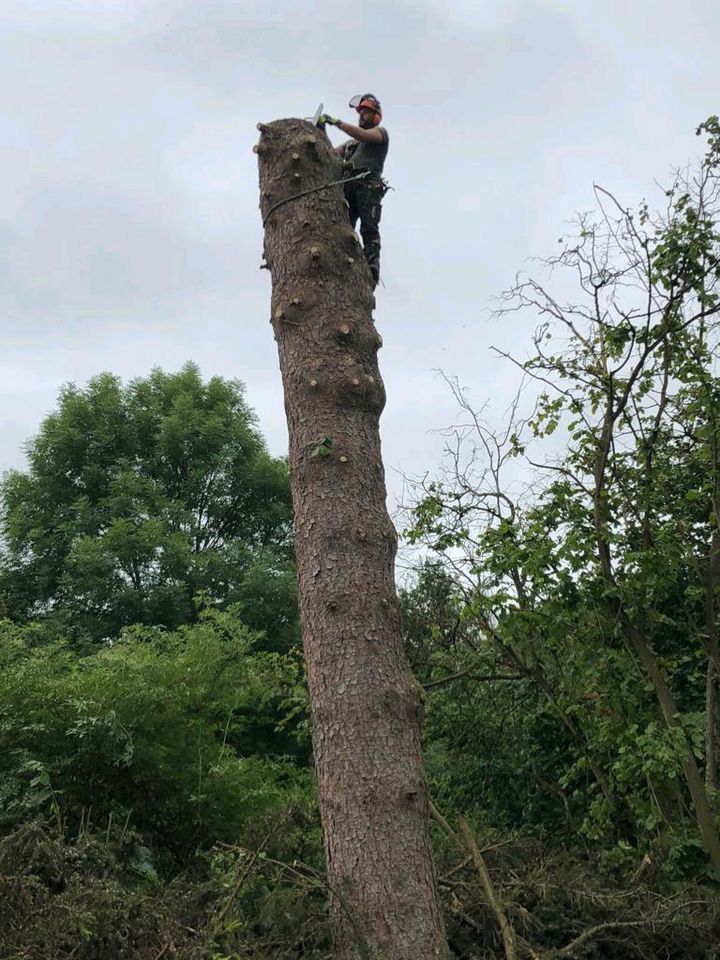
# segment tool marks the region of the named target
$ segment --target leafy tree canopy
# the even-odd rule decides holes
[[[77,640],[116,637],[124,626],[137,623],[173,628],[196,619],[195,597],[200,593],[215,604],[241,603],[248,626],[268,631],[271,643],[286,646],[297,633],[291,541],[291,508],[286,463],[269,455],[239,382],[215,377],[204,383],[196,366],[189,364],[176,374],[158,370],[125,386],[108,372],[92,379],[85,388],[68,385],[61,390],[57,409],[44,420],[37,436],[28,445],[28,471],[10,471],[0,485],[2,553],[0,568],[0,594],[9,615],[15,619],[42,618]]]
[[[300,680],[298,661],[293,655],[257,650],[257,637],[231,613],[206,609],[197,622],[169,632],[157,627],[136,626],[126,630],[120,640],[81,657],[62,640],[48,641],[40,625],[0,624],[0,834],[38,816],[53,818],[76,830],[90,809],[96,824],[127,823],[146,841],[179,863],[195,849],[222,840],[237,841],[253,818],[306,789],[309,778],[306,753],[292,722],[277,730]]]
[[[501,316],[529,313],[540,320],[528,359],[515,361],[525,380],[504,428],[495,430],[471,409],[460,387],[455,392],[465,415],[447,472],[420,490],[409,537],[430,549],[462,587],[465,605],[448,605],[462,631],[443,629],[439,638],[462,635],[463,645],[436,642],[423,657],[432,666],[428,732],[433,740],[430,769],[440,788],[467,805],[472,791],[508,825],[551,824],[548,809],[565,818],[567,835],[602,843],[610,861],[664,860],[670,876],[702,869],[704,855],[720,873],[720,839],[717,828],[720,739],[718,712],[720,568],[720,386],[716,363],[720,344],[720,124],[714,116],[698,129],[708,137],[708,152],[693,173],[679,173],[666,193],[666,213],[653,215],[645,202],[632,212],[605,190],[596,187],[599,216],[583,215],[557,255],[547,261],[549,279],[521,278],[504,299]],[[436,595],[425,576],[423,603],[413,605],[421,612]],[[523,786],[534,783],[547,795],[545,804]],[[460,754],[485,758],[477,772]],[[526,417],[520,412],[529,392],[531,407]]]

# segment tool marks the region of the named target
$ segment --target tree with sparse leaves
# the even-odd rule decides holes
[[[720,842],[714,805],[717,787],[720,566],[720,384],[715,367],[720,338],[720,126],[713,116],[698,131],[708,137],[708,151],[693,175],[679,175],[667,192],[667,212],[654,218],[645,203],[634,213],[598,187],[599,217],[583,216],[560,254],[549,261],[555,278],[569,271],[580,285],[576,300],[534,279],[521,280],[508,294],[500,315],[508,316],[529,311],[541,316],[529,359],[515,361],[528,383],[538,387],[535,411],[523,421],[515,408],[508,428],[497,433],[472,412],[460,391],[480,462],[455,462],[450,476],[426,488],[416,508],[412,536],[451,558],[467,582],[463,620],[472,622],[483,638],[484,651],[532,682],[561,723],[575,758],[560,781],[567,801],[583,780],[590,803],[578,804],[587,836],[599,837],[608,826],[651,852],[701,844],[715,872],[720,870]],[[535,475],[524,491],[507,478],[509,465],[521,457]],[[691,810],[695,830],[688,836],[686,811]],[[560,451],[547,451],[562,436]]]

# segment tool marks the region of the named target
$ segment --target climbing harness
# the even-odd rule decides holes
[[[287,203],[305,196],[339,185],[360,180],[372,175],[373,171],[366,170],[351,177],[334,181],[309,189],[303,191],[280,200],[271,207],[263,219],[263,227],[264,229],[270,216],[275,210]]]
[[[371,170],[366,172],[372,175],[366,184],[367,187],[377,193],[381,199],[390,191],[394,189],[384,177]],[[355,168],[351,162],[345,164],[345,169],[349,172],[354,172]]]

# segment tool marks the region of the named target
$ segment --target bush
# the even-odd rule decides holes
[[[3,623],[0,627],[0,828],[13,829],[30,817],[52,815],[70,830],[89,818],[96,824],[128,823],[152,845],[162,848],[172,859],[182,861],[193,849],[241,839],[247,821],[308,790],[309,772],[289,755],[301,753],[291,725],[276,734],[284,695],[297,685],[297,661],[282,655],[254,650],[254,636],[233,615],[209,611],[197,624],[169,633],[157,628],[137,627],[126,630],[119,642],[81,659],[63,642],[43,643],[36,630]],[[253,748],[255,728],[262,732],[262,752]]]

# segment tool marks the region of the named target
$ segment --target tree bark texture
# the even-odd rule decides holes
[[[272,277],[272,323],[279,352],[287,418],[301,618],[312,716],[314,754],[338,960],[427,960],[448,956],[427,833],[428,803],[420,750],[421,692],[406,661],[394,571],[397,537],[387,510],[378,421],[386,399],[376,357],[382,342],[371,319],[374,302],[370,275],[359,242],[350,225],[341,185],[282,202],[287,198],[341,178],[341,164],[323,131],[302,120],[281,120],[263,126],[257,147],[265,238],[264,255]]]
[[[705,745],[705,783],[707,791],[718,790],[718,702],[717,675],[714,661],[709,658],[707,667],[706,682],[706,702]]]

